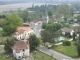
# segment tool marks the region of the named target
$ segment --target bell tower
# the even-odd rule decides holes
[[[47,11],[47,10],[46,8],[45,14],[43,18],[43,22],[46,23],[50,22],[49,21],[49,17]]]

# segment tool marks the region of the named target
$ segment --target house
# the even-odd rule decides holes
[[[75,32],[76,32],[80,31],[80,26],[74,26],[73,28]]]
[[[23,23],[23,26],[30,26],[32,24],[28,23]]]
[[[35,20],[32,22],[30,23],[33,25],[38,25],[43,23],[43,19],[41,18],[37,20]]]
[[[16,32],[13,33],[13,37],[14,37],[19,40],[24,40],[28,38],[30,38],[28,37],[32,34],[34,34],[34,30],[30,28],[22,27],[18,27]]]
[[[61,30],[62,34],[65,35],[70,34],[70,36],[73,36],[74,30],[70,28],[64,28],[62,29]]]
[[[73,25],[73,28],[76,33],[77,32],[80,30],[80,25],[76,23]]]
[[[28,52],[30,52],[29,47],[29,42],[27,41],[28,42],[23,41],[19,41],[15,43],[12,48],[14,58],[15,57],[17,58],[15,59],[20,59],[24,57],[29,57],[30,53]]]

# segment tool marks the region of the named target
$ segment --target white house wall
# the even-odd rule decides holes
[[[65,35],[65,32],[62,32],[62,35]]]
[[[19,40],[23,39],[24,37],[25,39],[30,38],[28,37],[32,34],[34,34],[34,30],[30,30],[29,32],[25,31],[21,34],[19,35],[15,35],[13,36]]]
[[[13,52],[13,56],[16,57],[16,53],[14,49]]]
[[[28,56],[29,56],[29,49],[25,50],[25,55]]]
[[[20,51],[20,53],[16,53],[14,49],[13,52],[13,56],[17,58],[18,60],[20,56],[22,58],[25,54],[25,56],[29,56],[30,54],[29,53],[29,49],[24,50],[26,51]],[[24,55],[23,56],[23,54],[24,54]]]
[[[72,36],[73,36],[74,30],[72,30],[70,34]]]
[[[22,59],[22,57],[21,53],[16,53],[16,57],[18,60],[20,56]]]

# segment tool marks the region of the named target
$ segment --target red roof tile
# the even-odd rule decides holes
[[[21,52],[19,51],[25,49],[23,50],[28,49],[29,49],[29,43],[23,41],[19,41],[15,43],[12,48],[14,50],[17,52]]]

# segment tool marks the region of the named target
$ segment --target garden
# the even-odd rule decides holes
[[[77,52],[76,43],[73,41],[72,40],[71,45],[62,45],[64,44],[54,46],[54,48],[53,49],[64,54],[69,56],[75,58],[79,57]]]

